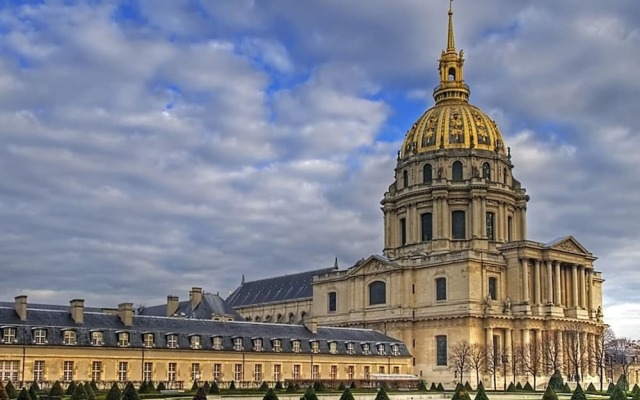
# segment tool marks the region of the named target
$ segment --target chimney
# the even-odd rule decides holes
[[[124,326],[128,327],[132,326],[133,320],[133,303],[122,303],[118,305],[118,314]]]
[[[200,303],[202,299],[202,288],[197,287],[193,287],[189,294],[191,303],[191,309],[194,310]]]
[[[21,321],[26,321],[27,317],[27,296],[25,295],[15,296],[15,310],[19,317]]]
[[[173,315],[178,309],[179,305],[179,300],[178,296],[169,295],[167,298],[166,316],[169,317]]]
[[[70,301],[70,310],[71,316],[73,320],[76,324],[83,324],[84,316],[84,299],[74,299]]]
[[[318,328],[317,319],[314,317],[309,317],[304,321],[303,322],[305,327],[313,334],[317,334],[318,332]]]

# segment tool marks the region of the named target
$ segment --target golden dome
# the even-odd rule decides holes
[[[436,151],[440,149],[476,149],[494,151],[506,156],[503,138],[494,121],[478,108],[463,101],[452,103],[438,104],[424,113],[411,128],[407,133],[400,154],[401,158],[416,154]]]
[[[444,149],[476,149],[493,151],[506,156],[503,138],[494,121],[479,109],[468,103],[470,91],[468,86],[464,81],[464,59],[462,50],[458,53],[455,47],[453,24],[453,12],[450,6],[447,45],[447,50],[443,50],[439,61],[440,83],[434,90],[433,94],[436,104],[422,115],[407,133],[402,147],[400,151],[400,157],[404,158],[416,154],[431,152]]]

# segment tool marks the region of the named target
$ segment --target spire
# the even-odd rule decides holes
[[[448,13],[448,32],[447,51],[455,51],[454,29],[453,24],[453,13],[452,6],[453,0],[450,0],[450,7]]]
[[[241,286],[245,284],[245,275],[243,274],[242,273],[241,284],[240,284]]]
[[[335,259],[333,268],[334,270],[338,270],[339,268],[338,260],[336,256]]]

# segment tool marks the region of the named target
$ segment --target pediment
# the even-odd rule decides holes
[[[572,236],[568,236],[547,244],[545,247],[556,250],[578,254],[591,255],[591,253],[583,246]]]
[[[349,275],[370,275],[390,272],[398,270],[398,266],[390,261],[380,256],[373,255],[365,260],[361,260],[349,270]]]

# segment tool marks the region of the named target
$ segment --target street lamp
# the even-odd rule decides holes
[[[502,354],[502,358],[501,360],[503,364],[503,377],[504,381],[503,386],[504,384],[504,389],[506,392],[507,386],[506,381],[506,366],[508,362],[508,355],[505,353]]]

